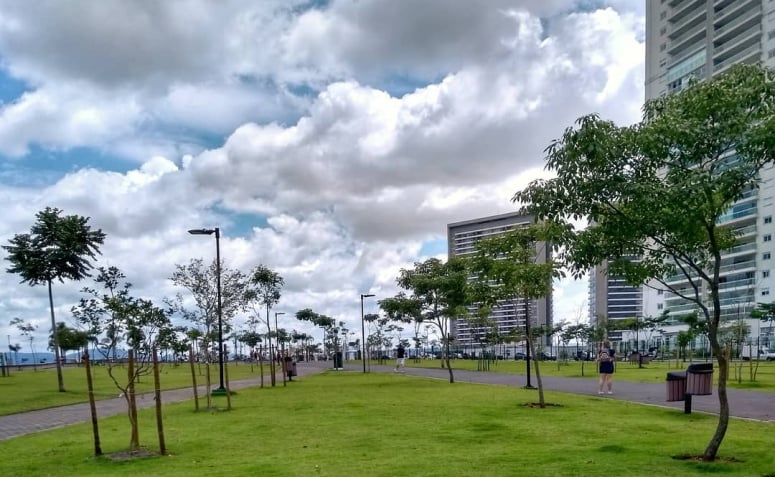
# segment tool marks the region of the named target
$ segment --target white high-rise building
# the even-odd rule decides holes
[[[775,68],[775,0],[646,0],[646,19],[645,100],[679,92],[688,85],[690,78],[707,79],[738,63],[762,63]],[[752,189],[725,214],[722,223],[732,225],[740,235],[740,244],[724,254],[722,265],[721,301],[723,318],[745,318],[756,303],[775,301],[775,279],[771,273],[775,258],[775,223],[775,169],[768,167],[761,171],[760,189]],[[666,309],[674,316],[693,311],[697,307],[670,293],[643,288],[636,293],[641,304],[640,316],[656,316]],[[594,322],[593,309],[600,317],[616,298],[604,284],[611,279],[600,273],[592,273],[590,289],[590,320]],[[774,335],[764,324],[756,323],[751,334]],[[679,276],[671,285],[679,288],[690,285]]]
[[[775,67],[775,0],[647,0],[645,99],[676,93],[687,86],[690,78],[709,78],[726,70],[734,64],[760,62]],[[757,303],[775,301],[775,294],[769,295],[775,284],[771,275],[775,245],[772,240],[775,229],[772,218],[775,213],[775,171],[771,166],[761,171],[761,185],[759,189],[752,189],[724,215],[722,223],[731,225],[741,236],[741,242],[725,254],[722,263],[721,303],[723,317],[730,318],[748,315],[748,311]],[[664,296],[664,308],[676,314],[692,311],[696,307],[667,292]],[[671,285],[680,286],[681,280],[677,279]]]
[[[775,2],[771,0],[646,0],[646,45],[645,86],[646,100],[679,91],[687,85],[690,77],[708,78],[727,69],[734,64],[763,62],[775,66]]]
[[[448,224],[447,228],[448,244],[448,257],[463,257],[471,255],[476,251],[475,245],[478,240],[490,238],[500,235],[519,227],[527,226],[533,223],[533,217],[512,213],[492,216]],[[519,298],[515,300],[504,300],[491,311],[490,317],[499,333],[506,334],[515,329],[524,330],[526,310],[532,325],[552,325],[552,293],[540,299],[529,299]],[[458,319],[451,322],[450,332],[455,338],[457,346],[469,349],[475,349],[479,341],[479,335],[483,330],[471,325],[466,319]],[[551,249],[543,242],[537,242],[536,247],[536,263],[545,263],[551,259]],[[475,313],[475,308],[471,307],[471,313]]]

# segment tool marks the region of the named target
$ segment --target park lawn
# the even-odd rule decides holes
[[[4,459],[0,459],[0,475],[69,476],[218,476],[251,475],[274,476],[457,476],[640,476],[658,473],[675,477],[715,474],[735,476],[775,476],[775,454],[771,451],[775,424],[732,419],[717,464],[677,459],[673,456],[700,453],[714,431],[717,417],[700,413],[685,415],[679,410],[639,405],[602,398],[547,392],[548,409],[525,406],[536,394],[516,388],[459,383],[401,375],[328,372],[275,388],[248,388],[233,397],[233,411],[214,410],[195,413],[191,401],[163,407],[168,456],[117,462],[104,457],[92,458],[91,425],[83,424],[2,441]],[[106,454],[124,450],[130,436],[124,415],[100,420],[102,448]],[[152,410],[141,410],[141,442],[150,449],[158,449]]]
[[[775,362],[748,362],[733,362],[730,368],[729,388],[775,392]],[[637,364],[632,364],[626,361],[619,361],[616,365],[615,379],[624,381],[639,382],[664,382],[667,371],[685,370],[690,363],[672,361],[654,361],[639,368]],[[541,374],[546,376],[598,378],[596,362],[560,361],[540,361]],[[526,366],[524,360],[500,360],[490,362],[489,372],[494,372],[524,375]],[[435,359],[421,360],[407,359],[406,363],[407,367],[423,367],[437,368],[441,366],[441,360]],[[456,359],[451,361],[453,370],[457,369],[476,371],[478,364],[477,360]],[[736,379],[735,368],[740,368],[742,372],[740,382]],[[752,369],[757,367],[755,381],[750,380]],[[713,378],[717,383],[718,373],[717,368]],[[393,365],[393,360],[384,362],[389,365]],[[694,359],[694,363],[705,362]],[[534,372],[531,361],[531,372]]]
[[[66,392],[62,393],[58,391],[56,369],[52,367],[18,370],[12,367],[10,376],[0,378],[0,415],[4,415],[88,401],[85,367],[67,366],[62,369]],[[160,370],[160,378],[162,389],[173,389],[191,386],[191,371],[189,363],[178,365],[162,364]],[[93,366],[95,395],[97,399],[116,398],[120,393],[109,376],[105,366]],[[238,364],[228,363],[229,381],[260,377],[258,365],[253,366],[243,363]],[[137,393],[153,391],[153,375],[142,376],[137,386]],[[219,379],[218,364],[210,366],[210,374],[213,387],[217,387]],[[197,385],[205,385],[205,367],[197,365]],[[126,368],[118,365],[114,370],[114,374],[122,376],[126,375]],[[268,375],[268,366],[265,362],[264,373]]]

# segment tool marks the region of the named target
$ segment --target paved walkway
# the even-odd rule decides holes
[[[597,379],[587,378],[565,378],[546,376],[542,379],[545,390],[592,396],[674,408],[683,411],[684,402],[665,402],[666,392],[664,383],[637,383],[620,381],[614,382],[614,395],[597,396]],[[0,417],[0,440],[88,421],[90,417],[88,402]],[[729,389],[730,411],[733,417],[775,422],[775,394],[771,393]],[[522,387],[527,383],[524,375],[454,370],[455,381],[483,384]],[[106,417],[127,412],[124,398],[97,401],[97,412],[100,417]],[[711,396],[694,396],[692,404],[692,410],[718,414],[718,398],[715,393]],[[418,368],[406,367],[405,374],[448,380],[448,370],[438,368]],[[298,378],[324,371],[331,366],[331,362],[313,362],[297,364]],[[193,399],[192,389],[162,391],[162,400],[165,404]],[[235,390],[260,384],[259,378],[231,382],[230,388]],[[138,395],[137,402],[139,408],[153,407],[154,403],[153,394]],[[387,373],[393,372],[393,366],[382,366],[371,364],[368,371]],[[362,365],[349,365],[345,368],[350,371],[362,371]],[[536,385],[535,376],[531,384]]]

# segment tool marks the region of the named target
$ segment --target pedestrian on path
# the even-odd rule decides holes
[[[395,372],[399,372],[399,370],[405,368],[405,349],[402,343],[399,343],[396,352],[396,363]]]
[[[612,387],[612,379],[615,368],[615,351],[610,346],[610,342],[605,341],[601,349],[599,350],[597,360],[599,368],[599,385],[598,394],[604,394],[604,388],[607,387],[607,394],[613,394]]]

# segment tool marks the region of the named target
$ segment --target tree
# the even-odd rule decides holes
[[[170,316],[171,310],[160,309],[149,300],[130,296],[131,283],[120,283],[126,277],[117,267],[104,268],[100,266],[98,276],[94,280],[103,290],[87,287],[82,290],[86,296],[72,310],[73,316],[82,324],[88,327],[90,335],[100,337],[98,349],[107,364],[108,375],[127,403],[130,432],[129,450],[134,451],[140,448],[138,416],[135,399],[135,385],[140,377],[151,373],[154,350],[163,345],[163,338],[173,332]],[[122,341],[126,343],[128,350],[128,368],[121,366],[110,356],[116,356],[116,349]]]
[[[13,265],[6,270],[10,273],[19,274],[22,278],[21,282],[34,286],[45,283],[48,289],[51,323],[51,332],[54,337],[54,351],[59,391],[65,392],[63,377],[56,334],[56,325],[52,289],[52,283],[55,279],[63,283],[65,279],[79,281],[90,276],[91,262],[99,253],[99,246],[103,244],[105,235],[100,229],[92,230],[88,223],[89,219],[76,215],[61,216],[62,211],[57,208],[48,207],[36,214],[37,221],[33,225],[29,234],[17,234],[9,241],[10,245],[2,246],[8,253],[6,259]]]
[[[218,268],[216,259],[206,268],[201,258],[191,260],[187,266],[176,264],[176,269],[170,278],[174,285],[184,288],[190,292],[195,304],[193,309],[187,306],[184,298],[180,293],[169,305],[176,311],[180,313],[185,320],[189,321],[199,328],[200,333],[200,355],[206,366],[208,384],[210,377],[210,365],[214,357],[210,349],[210,343],[217,342],[218,312],[218,282],[217,278]],[[244,309],[245,276],[241,271],[226,268],[222,262],[220,267],[221,287],[221,313],[222,325],[224,329],[228,328],[231,320],[236,313]],[[211,395],[208,388],[208,401]]]
[[[467,313],[465,306],[468,302],[468,286],[466,265],[461,259],[452,258],[445,263],[434,257],[423,262],[414,262],[414,269],[401,269],[397,282],[398,286],[411,294],[400,294],[395,297],[381,300],[378,305],[390,316],[402,316],[433,325],[439,330],[444,348],[444,360],[449,373],[450,383],[454,383],[454,376],[450,361],[450,345],[452,337],[449,332],[449,321]]]
[[[335,354],[341,350],[339,338],[340,330],[344,327],[344,322],[339,322],[338,326],[334,319],[325,315],[319,314],[308,308],[298,311],[295,316],[298,320],[309,322],[318,327],[324,329],[324,352],[331,352]],[[336,358],[333,363],[337,364]]]
[[[562,273],[548,255],[547,247],[551,247],[551,243],[560,231],[557,226],[551,223],[543,223],[514,229],[492,238],[479,241],[476,245],[476,251],[468,260],[471,271],[477,278],[479,285],[473,288],[475,300],[495,307],[503,300],[511,300],[516,313],[517,305],[520,299],[524,302],[525,312],[525,338],[531,354],[537,358],[535,344],[536,332],[540,333],[545,330],[530,331],[531,320],[529,300],[545,297],[551,293],[553,279],[561,277]],[[541,408],[545,407],[544,395],[539,363],[540,359],[533,359],[538,384],[539,404]]]
[[[578,323],[567,326],[561,334],[563,341],[568,341],[575,340],[577,346],[576,357],[581,360],[581,375],[584,376],[585,370],[585,362],[590,354],[589,347],[590,343],[589,342],[593,334],[593,330],[591,326],[586,323]],[[583,348],[583,352],[579,347]]]
[[[266,314],[265,322],[267,329],[267,337],[271,335],[270,309],[279,302],[281,295],[281,291],[284,284],[284,279],[276,272],[263,265],[259,265],[252,270],[248,277],[246,290],[244,298],[247,303],[254,303],[264,306]],[[270,359],[270,365],[271,385],[274,387],[276,383],[275,370],[275,359]],[[260,318],[260,313],[254,308],[254,317]],[[271,340],[269,341],[270,349],[268,349],[272,358]],[[279,348],[276,346],[275,353]],[[275,340],[276,344],[279,342]]]
[[[37,328],[37,326],[32,323],[27,323],[22,319],[17,317],[10,321],[10,325],[16,326],[20,333],[24,336],[28,338],[30,343],[30,348],[33,358],[33,369],[36,370],[37,363],[37,359],[34,348],[33,344],[34,340],[34,333]]]
[[[538,219],[554,219],[565,224],[563,261],[576,277],[609,259],[609,272],[623,277],[634,287],[656,279],[661,288],[696,305],[708,325],[710,346],[718,362],[719,376],[718,385],[719,415],[717,427],[702,455],[703,460],[714,461],[727,430],[730,415],[727,388],[729,363],[721,348],[718,333],[723,308],[720,296],[722,253],[737,244],[737,236],[733,226],[724,223],[734,203],[758,186],[760,170],[775,158],[775,85],[773,71],[756,65],[735,65],[726,72],[706,81],[696,82],[681,93],[647,101],[643,109],[643,120],[637,124],[620,127],[595,115],[584,116],[547,147],[547,168],[557,174],[555,178],[535,181],[513,197]],[[575,230],[572,219],[589,219],[589,225],[583,230]],[[675,275],[681,277],[681,285],[676,287]]]
[[[49,346],[53,349],[55,341],[59,343],[59,348],[61,351],[62,360],[66,360],[67,351],[76,351],[81,350],[88,345],[91,337],[88,332],[69,327],[68,328],[64,322],[58,322],[56,328],[56,340],[50,335]]]
[[[18,344],[9,344],[9,349],[13,354],[14,352],[14,363],[18,365],[19,364],[18,357],[18,352],[21,351],[22,347],[21,345],[17,343]]]
[[[756,318],[761,320],[763,322],[769,322],[769,329],[771,335],[775,329],[775,301],[770,303],[761,303],[757,304],[756,308],[752,310],[750,314],[752,318]]]

